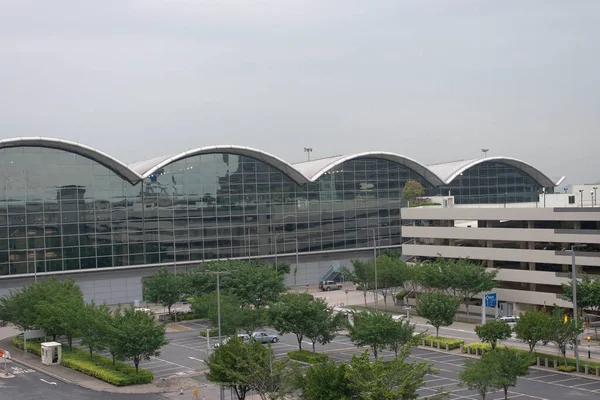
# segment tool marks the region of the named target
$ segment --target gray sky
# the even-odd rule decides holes
[[[568,183],[600,181],[600,55],[600,1],[420,0],[285,0],[263,1],[138,0],[66,1],[1,0],[0,5],[0,137],[49,136],[78,141],[104,151],[128,163],[196,147],[218,144],[237,144],[263,149],[291,162],[304,161],[303,147],[314,147],[312,158],[370,150],[394,151],[425,163],[480,157],[482,147],[491,148],[489,155],[522,158],[552,176],[568,175]]]

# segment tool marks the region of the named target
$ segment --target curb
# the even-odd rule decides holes
[[[53,373],[37,367],[25,361],[12,357],[11,356],[11,360],[28,368],[36,371],[51,377],[64,383],[75,385],[80,387],[84,387],[75,382],[69,380],[63,377]]]

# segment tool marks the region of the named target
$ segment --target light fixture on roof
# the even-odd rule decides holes
[[[309,148],[305,147],[304,150],[304,152],[306,152],[308,156],[308,161],[310,161],[310,154],[313,150],[313,148]]]
[[[488,149],[481,149],[481,150],[484,154],[484,158],[488,157],[487,156],[487,152],[490,150]]]

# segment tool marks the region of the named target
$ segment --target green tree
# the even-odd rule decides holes
[[[143,280],[143,296],[144,300],[167,307],[169,315],[171,315],[171,308],[175,303],[180,302],[185,290],[185,287],[183,275],[177,275],[170,273],[166,267],[157,271],[149,278]]]
[[[583,328],[581,322],[577,322],[572,319],[564,320],[563,314],[561,309],[555,306],[550,319],[550,333],[549,337],[550,341],[556,344],[563,356],[564,360],[564,365],[567,365],[567,359],[566,354],[568,344],[574,344],[578,337],[583,332]]]
[[[221,330],[223,334],[228,335],[233,334],[240,329],[247,332],[252,331],[266,324],[265,311],[261,309],[246,308],[242,308],[239,298],[233,294],[223,293],[221,296]],[[217,297],[215,292],[194,297],[191,303],[191,311],[207,318],[212,322],[213,326],[217,326],[218,322],[218,316]]]
[[[515,387],[517,382],[518,377],[528,375],[531,362],[531,356],[508,348],[504,348],[484,353],[482,357],[486,359],[486,365],[492,365],[495,373],[492,380],[494,386],[503,390],[506,399],[508,399],[508,391],[510,387]]]
[[[379,351],[391,345],[392,339],[397,327],[396,323],[389,314],[379,313],[362,312],[354,314],[354,325],[348,327],[350,340],[358,347],[366,346],[370,346],[374,356],[377,358]]]
[[[404,186],[402,190],[402,199],[409,202],[415,200],[424,194],[424,188],[422,184],[418,181],[410,179],[406,181]]]
[[[487,394],[500,388],[496,379],[496,366],[490,358],[483,357],[475,361],[469,359],[465,360],[465,367],[459,374],[460,382],[459,386],[466,386],[471,390],[475,389],[482,398],[482,400],[485,400]]]
[[[551,339],[552,331],[552,321],[550,315],[544,311],[529,311],[521,315],[514,327],[514,331],[518,339],[528,344],[530,354],[534,351],[536,345],[541,341],[548,341]]]
[[[417,390],[426,384],[425,375],[436,373],[431,362],[405,362],[410,350],[403,350],[398,358],[391,361],[384,361],[380,359],[371,362],[367,351],[363,352],[361,356],[353,355],[348,368],[347,377],[350,382],[350,388],[354,398],[364,400],[401,400],[415,399],[419,396]]]
[[[402,348],[408,344],[414,344],[418,342],[422,335],[415,336],[415,324],[411,325],[409,321],[400,320],[400,321],[395,322],[388,343],[388,348],[392,351],[394,351],[396,357],[398,358],[399,352]]]
[[[349,400],[353,398],[353,394],[350,381],[347,375],[347,364],[343,363],[336,364],[333,360],[327,362],[313,365],[307,368],[305,374],[301,371],[297,372],[293,384],[294,388],[300,392],[300,399],[305,400]]]
[[[377,257],[377,286],[383,297],[385,307],[387,310],[387,299],[389,294],[394,293],[397,287],[404,285],[408,278],[408,269],[405,263],[400,258],[387,254],[383,254]],[[373,281],[375,280],[373,275]]]
[[[110,308],[105,304],[98,306],[92,301],[90,304],[86,304],[81,312],[81,343],[89,348],[90,358],[92,360],[94,351],[101,351],[107,348],[109,342],[109,338],[113,335],[112,314]]]
[[[470,306],[477,295],[492,290],[496,285],[495,279],[499,270],[487,270],[483,265],[464,259],[450,259],[440,258],[432,262],[422,264],[423,272],[421,275],[421,282],[424,287],[444,292],[459,299],[466,307],[468,320],[470,320]]]
[[[350,271],[347,267],[342,268],[341,272],[344,277],[345,281],[351,282],[360,287],[363,292],[364,302],[366,308],[367,306],[367,293],[373,285],[373,278],[374,274],[373,267],[372,263],[362,261],[354,258],[351,262],[353,266],[353,271]]]
[[[312,318],[311,316],[312,324],[306,332],[305,335],[312,343],[312,352],[315,353],[315,346],[317,342],[324,346],[335,338],[338,330],[344,325],[344,316],[341,314],[335,314],[332,308],[328,307],[327,303],[322,298],[315,298],[310,304]]]
[[[600,279],[596,278],[592,278],[588,275],[584,275],[581,279],[577,281],[577,304],[580,309],[597,312],[600,311]],[[573,301],[572,288],[572,281],[567,285],[563,284],[562,286],[564,295],[572,302]]]
[[[439,328],[451,325],[460,306],[460,302],[457,298],[448,296],[438,293],[425,293],[420,296],[417,303],[417,308],[419,315],[426,319],[428,323],[436,328],[436,336],[439,336]]]
[[[272,302],[276,301],[280,295],[286,291],[284,283],[285,276],[283,274],[276,272],[270,264],[262,263],[246,263],[240,265],[237,272],[228,277],[226,281],[226,287],[239,298],[242,306],[247,307],[261,308]]]
[[[264,346],[257,342],[243,343],[239,338],[235,337],[220,346],[205,360],[209,370],[206,376],[209,381],[219,383],[227,387],[232,388],[239,400],[244,400],[250,390],[256,390],[262,392],[261,396],[265,396],[265,392],[274,391],[280,383],[271,381],[281,377],[278,370],[278,376],[274,377],[269,371],[273,371],[274,355],[272,349],[268,346]]]
[[[113,333],[114,337],[114,351],[120,358],[133,360],[137,373],[139,369],[139,364],[141,360],[150,360],[151,357],[156,357],[160,355],[160,349],[168,343],[165,334],[165,325],[161,324],[157,325],[154,320],[154,316],[148,313],[130,307],[124,309],[122,316],[116,319]]]
[[[327,306],[323,299],[315,299],[312,295],[304,293],[289,293],[281,296],[277,302],[270,305],[269,312],[269,318],[273,326],[280,334],[291,333],[295,334],[297,338],[299,349],[302,350],[302,339],[310,335],[313,342],[313,351],[315,342],[322,341],[326,343],[330,341],[330,337],[333,333],[332,329],[336,328],[335,325],[335,319],[331,316],[331,311]]]
[[[496,320],[488,320],[485,324],[476,326],[475,331],[478,336],[482,342],[486,343],[490,343],[492,350],[496,348],[498,342],[505,340],[510,338],[512,333],[512,328],[506,323],[502,321]]]

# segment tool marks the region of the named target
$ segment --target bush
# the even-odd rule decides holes
[[[561,365],[556,368],[558,371],[567,372],[574,372],[576,368],[575,366],[569,365]]]
[[[446,344],[448,344],[448,349],[451,350],[459,348],[461,344],[464,345],[465,341],[461,339],[450,338],[442,337],[436,337],[432,335],[427,335],[429,336],[425,336],[425,345],[430,346],[433,339],[433,346],[437,348],[437,342],[440,341],[440,349],[446,349]]]
[[[218,329],[209,329],[210,337],[214,337],[218,336]],[[202,329],[204,330],[200,330],[200,336],[205,337],[207,336],[207,332],[206,329]]]
[[[188,313],[178,314],[177,317],[177,321],[184,321],[196,319],[200,319],[204,318],[201,314],[197,313],[190,312]],[[175,318],[173,314],[172,319],[173,321]]]
[[[324,363],[328,361],[328,355],[321,353],[313,353],[307,350],[298,350],[294,351],[288,352],[288,357],[293,360],[310,364],[315,364]]]
[[[62,361],[62,365],[68,368],[78,371],[116,386],[124,386],[138,384],[150,383],[154,379],[153,372],[140,368],[138,374],[136,374],[135,367],[118,360],[113,367],[111,359],[95,354],[91,360],[88,351],[76,348],[69,350],[68,347],[63,346]],[[28,350],[37,355],[41,355],[41,342],[37,341],[27,341],[27,346]],[[15,337],[12,343],[18,348],[23,349],[23,340]]]
[[[476,350],[479,350],[479,353],[481,356],[482,352],[487,352],[491,351],[491,344],[487,343],[475,342],[464,346],[463,349],[463,353],[468,353],[468,348],[472,349],[471,350],[471,354],[476,354]],[[498,348],[502,348],[505,346],[499,346],[499,345],[495,347]]]

